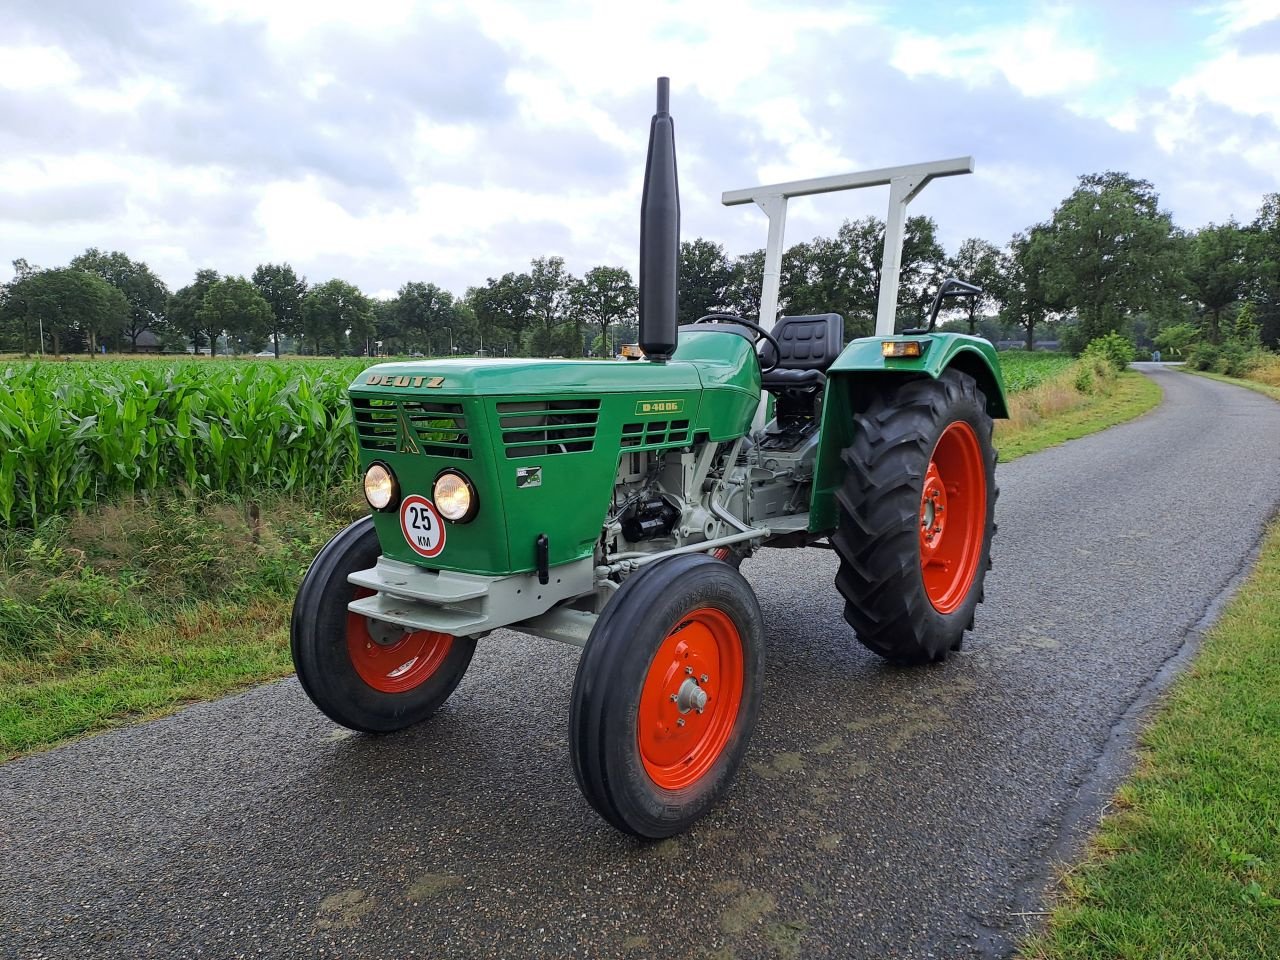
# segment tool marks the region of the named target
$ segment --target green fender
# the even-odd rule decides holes
[[[994,418],[1007,418],[1008,414],[1004,384],[995,348],[986,339],[955,333],[934,333],[918,336],[870,337],[852,341],[828,370],[809,518],[809,531],[826,532],[835,529],[837,516],[834,495],[842,482],[846,469],[840,457],[842,450],[852,443],[854,429],[852,411],[866,402],[871,392],[884,389],[888,380],[906,380],[928,375],[936,379],[947,369],[953,367],[974,377],[987,399],[988,413]],[[925,345],[919,358],[888,358],[883,356],[881,344],[886,341],[918,341]]]

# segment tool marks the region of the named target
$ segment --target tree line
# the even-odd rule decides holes
[[[626,268],[601,264],[575,278],[558,256],[534,258],[527,271],[507,273],[456,295],[430,282],[407,281],[392,299],[374,299],[340,278],[311,285],[288,264],[260,264],[249,278],[199,269],[191,283],[172,293],[144,262],[91,247],[64,267],[42,269],[17,259],[12,282],[0,288],[0,349],[26,353],[150,349],[244,354],[268,349],[319,355],[609,355],[636,338],[637,286]],[[1072,351],[1106,333],[1119,332],[1141,345],[1181,351],[1193,342],[1280,345],[1280,194],[1266,195],[1253,222],[1212,224],[1188,232],[1174,224],[1151,183],[1120,172],[1084,175],[1048,220],[1018,232],[1003,246],[970,237],[948,256],[931,217],[908,217],[899,280],[899,326],[918,324],[943,279],[954,275],[983,287],[984,295],[948,308],[944,325],[1032,347],[1037,338],[1056,337]],[[879,295],[884,225],[877,217],[845,221],[835,235],[793,245],[783,255],[779,308],[790,314],[834,312],[844,316],[848,338],[871,334]],[[731,257],[715,241],[699,238],[681,243],[679,301],[682,323],[711,312],[758,313],[764,250]]]

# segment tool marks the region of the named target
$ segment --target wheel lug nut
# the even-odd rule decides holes
[[[685,666],[685,671],[686,675],[692,675],[693,673],[693,668],[689,666]]]
[[[707,683],[709,680],[709,676],[705,673],[700,676],[700,683]]]
[[[677,727],[685,727],[685,722],[684,718],[677,718]]]
[[[671,693],[670,698],[669,698],[671,702],[677,702],[678,700],[678,695],[673,693],[672,695]]]

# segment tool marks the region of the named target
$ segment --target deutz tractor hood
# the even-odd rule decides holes
[[[404,504],[431,498],[435,479],[446,470],[458,471],[471,483],[480,506],[471,520],[443,524],[440,541],[421,551],[411,541],[405,518],[395,511],[375,512],[374,519],[385,556],[435,569],[490,575],[524,572],[534,569],[538,537],[549,538],[548,558],[552,566],[591,555],[611,500],[621,456],[689,446],[701,437],[716,443],[740,438],[758,406],[761,375],[750,342],[743,337],[694,329],[681,332],[677,356],[670,362],[512,359],[454,359],[385,363],[363,371],[350,388],[352,416],[362,469],[378,461],[394,472]]]

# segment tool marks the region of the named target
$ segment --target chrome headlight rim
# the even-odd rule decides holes
[[[395,473],[388,464],[380,460],[371,462],[362,477],[362,492],[369,507],[376,512],[393,512],[398,509],[402,499],[399,483]],[[379,469],[385,472],[390,484],[389,498],[385,504],[380,506],[370,497],[369,488],[369,478],[375,469]]]
[[[479,497],[474,484],[466,474],[455,468],[450,467],[442,470],[436,475],[432,483],[432,502],[443,519],[449,524],[464,524],[470,522],[477,514],[479,507]],[[458,517],[450,517],[441,505],[438,490],[439,482],[447,476],[455,477],[463,483],[468,493],[469,498],[468,507],[465,513]]]

